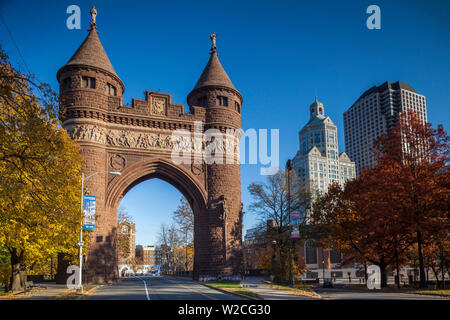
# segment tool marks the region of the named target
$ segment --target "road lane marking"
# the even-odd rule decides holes
[[[150,299],[147,286],[146,283],[147,282],[143,279],[141,278],[137,278],[143,281],[144,283],[145,290],[146,292],[147,300],[151,300]]]

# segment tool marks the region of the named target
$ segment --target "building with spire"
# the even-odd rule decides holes
[[[193,133],[196,125],[200,122],[202,133],[212,128],[223,135],[224,141],[228,130],[241,130],[241,109],[243,98],[231,81],[218,59],[215,32],[210,37],[212,42],[209,60],[194,87],[187,97],[189,111],[185,112],[184,105],[172,103],[172,94],[147,90],[144,99],[133,98],[131,105],[123,103],[124,84],[115,71],[99,39],[96,20],[97,12],[94,7],[91,11],[92,20],[88,36],[69,60],[56,74],[60,87],[60,116],[63,126],[73,140],[77,141],[84,159],[83,172],[90,179],[84,183],[84,194],[96,195],[96,229],[90,233],[89,246],[83,264],[83,276],[86,280],[101,283],[117,279],[118,273],[116,243],[118,230],[117,209],[123,196],[135,185],[147,179],[158,178],[176,187],[188,200],[195,216],[194,263],[194,279],[204,276],[228,276],[242,274],[242,212],[238,139],[230,151],[228,145],[223,144],[223,162],[175,164],[171,153],[178,142],[172,133],[179,129]],[[229,164],[227,155],[231,152],[237,161]],[[213,141],[206,141],[205,148]],[[120,176],[109,174],[120,172]]]
[[[310,106],[309,109],[310,118],[308,122],[299,132],[299,149],[293,161],[293,168],[302,186],[307,191],[314,193],[318,192],[322,193],[327,192],[329,185],[334,181],[342,184],[346,181],[355,177],[355,164],[349,158],[345,152],[339,153],[337,128],[329,117],[325,115],[324,104],[316,99]]]

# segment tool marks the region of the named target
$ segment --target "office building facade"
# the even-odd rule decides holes
[[[414,111],[425,124],[427,121],[427,109],[425,96],[416,92],[409,84],[399,81],[394,83],[386,82],[379,86],[375,86],[364,92],[350,108],[343,114],[346,152],[350,158],[356,165],[356,173],[358,177],[363,167],[370,167],[374,165],[376,160],[372,153],[372,148],[374,143],[382,134],[395,127],[398,121],[399,113],[409,110]]]
[[[355,164],[350,159],[345,152],[339,153],[337,128],[330,118],[326,116],[323,103],[319,102],[316,98],[309,108],[310,114],[310,120],[299,132],[299,149],[293,161],[293,168],[302,186],[308,191],[314,194],[327,192],[331,183],[336,182],[343,184],[348,180],[355,177]]]

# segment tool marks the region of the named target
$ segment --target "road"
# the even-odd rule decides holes
[[[88,300],[240,300],[239,298],[232,295],[225,294],[213,289],[204,286],[190,279],[186,278],[158,277],[134,277],[124,279],[117,283],[100,287],[94,293],[88,297]]]
[[[163,277],[140,277],[126,278],[117,283],[110,285],[105,285],[97,289],[92,295],[88,296],[87,300],[242,300],[239,298],[204,286],[188,278]],[[323,288],[319,287],[314,290],[325,300],[424,300],[438,300],[447,299],[442,297],[390,292],[385,292],[376,290],[370,291],[366,290],[335,288]],[[253,282],[246,280],[244,286],[258,293],[268,300],[317,300],[309,297],[291,295],[284,291],[273,290],[257,291],[264,289],[263,286],[257,285]]]

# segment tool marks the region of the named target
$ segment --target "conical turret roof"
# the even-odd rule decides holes
[[[215,49],[211,54],[210,58],[197,83],[193,90],[208,86],[221,86],[230,88],[236,90],[230,79],[219,61],[217,53],[216,54]]]
[[[102,45],[98,36],[96,20],[97,12],[94,5],[90,11],[91,18],[89,34],[68,62],[58,71],[57,76],[59,82],[61,70],[66,67],[75,66],[87,66],[101,69],[109,73],[119,81],[124,91],[123,83],[117,75]]]
[[[88,35],[84,41],[69,61],[67,62],[65,66],[78,65],[82,65],[100,68],[113,74],[117,77],[117,75],[103,47],[97,34],[97,30],[94,28],[90,30]]]

